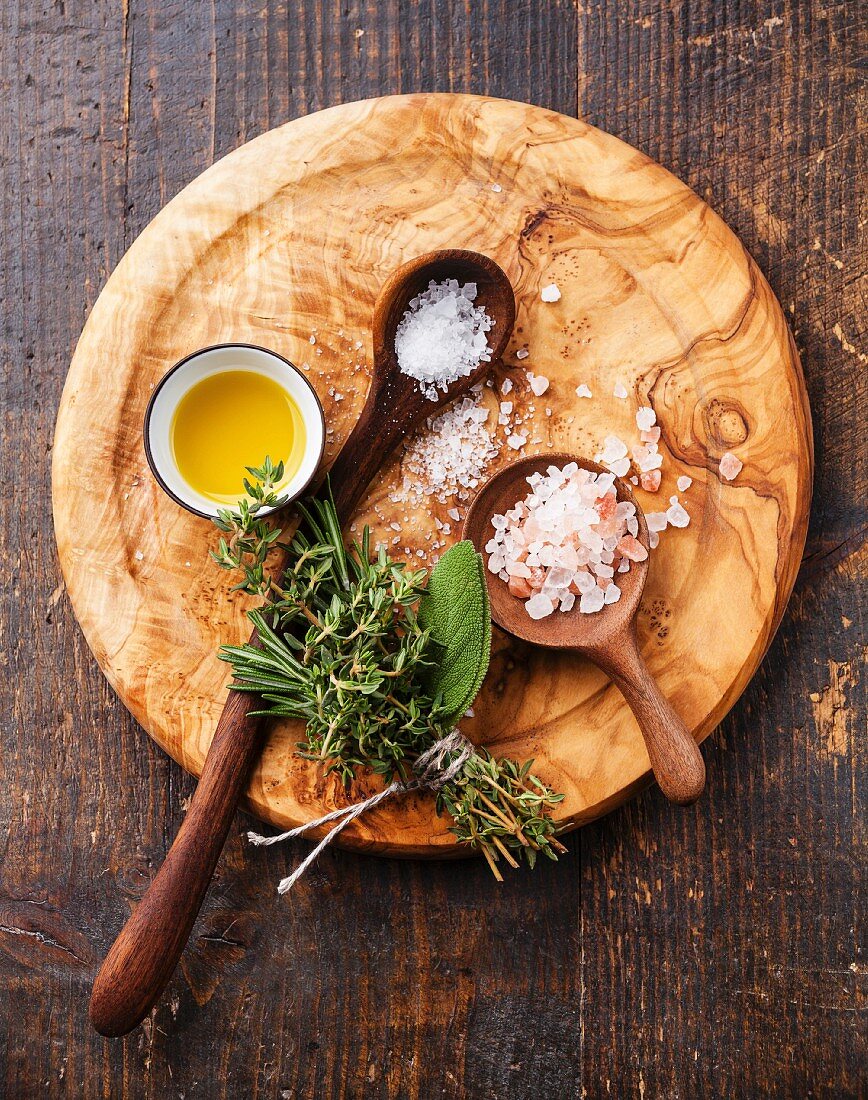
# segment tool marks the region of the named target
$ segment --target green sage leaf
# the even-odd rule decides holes
[[[439,660],[432,664],[428,672],[429,686],[432,694],[441,695],[448,722],[457,722],[471,705],[478,694],[488,668],[491,643],[491,618],[483,562],[470,541],[465,540],[456,544],[445,553],[433,570],[419,608],[419,623],[439,645]]]

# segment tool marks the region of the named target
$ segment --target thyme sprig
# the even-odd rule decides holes
[[[276,491],[284,472],[267,458],[261,467],[248,469],[252,479],[244,482],[249,499],[219,514],[220,543],[212,557],[219,567],[241,573],[236,588],[268,601],[249,613],[261,645],[224,646],[219,656],[233,665],[233,689],[258,694],[263,704],[256,714],[299,719],[305,723],[305,739],[298,745],[300,755],[319,762],[349,785],[359,768],[370,768],[387,781],[412,779],[415,759],[454,728],[441,696],[425,689],[442,648],[420,624],[416,609],[424,598],[428,572],[391,560],[383,546],[372,554],[369,528],[347,549],[330,494],[297,505],[301,521],[289,544],[281,542],[283,530],[261,512],[284,503]],[[516,868],[522,856],[532,867],[540,853],[554,860],[562,849],[550,811],[562,798],[531,773],[532,760],[521,765],[478,748],[437,795],[437,811],[450,813],[458,840],[482,852],[498,880],[500,859]],[[281,579],[270,576],[267,559],[278,545],[288,551],[289,565]]]

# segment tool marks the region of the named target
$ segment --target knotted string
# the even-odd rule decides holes
[[[417,790],[437,791],[458,774],[474,751],[472,743],[456,729],[435,743],[418,757],[413,766],[414,777],[407,781],[395,781],[383,790],[360,802],[331,812],[279,835],[267,837],[251,831],[247,833],[248,840],[255,845],[266,846],[302,835],[310,830],[333,821],[337,823],[316,846],[293,872],[278,884],[278,894],[287,893],[326,847],[332,842],[347,825],[364,813],[397,794]]]

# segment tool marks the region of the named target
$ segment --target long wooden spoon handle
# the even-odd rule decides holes
[[[232,693],[216,730],[204,767],[182,826],[160,870],[113,945],[95,980],[90,1006],[90,1018],[97,1031],[106,1036],[121,1036],[137,1025],[152,1008],[172,974],[185,945],[206,892],[252,764],[260,750],[259,720],[249,717],[249,698],[243,693]]]
[[[594,657],[595,661],[608,672],[626,699],[641,729],[655,777],[665,796],[674,803],[686,805],[697,800],[705,787],[705,765],[697,744],[674,709],[665,697],[641,656],[634,628],[618,636],[617,644]]]

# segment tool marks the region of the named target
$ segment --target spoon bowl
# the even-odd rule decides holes
[[[505,513],[530,492],[526,479],[536,473],[546,473],[549,466],[562,467],[571,461],[595,473],[608,473],[604,467],[581,457],[562,453],[550,453],[523,458],[500,471],[483,486],[466,514],[462,536],[472,541],[485,560],[492,619],[500,628],[518,639],[541,647],[571,650],[586,656],[612,677],[633,711],[645,741],[654,774],[665,796],[674,802],[687,805],[698,798],[705,786],[705,768],[699,749],[681,719],[663,695],[640,654],[636,632],[636,619],[648,573],[649,559],[632,563],[629,572],[614,575],[622,594],[619,601],[591,614],[580,613],[578,601],[568,613],[555,610],[552,614],[536,621],[528,615],[523,600],[511,595],[505,582],[487,569],[488,557],[485,546],[493,534],[492,515]],[[649,550],[649,539],[646,519],[628,484],[616,476],[614,484],[618,501],[628,501],[636,505],[639,543]]]

